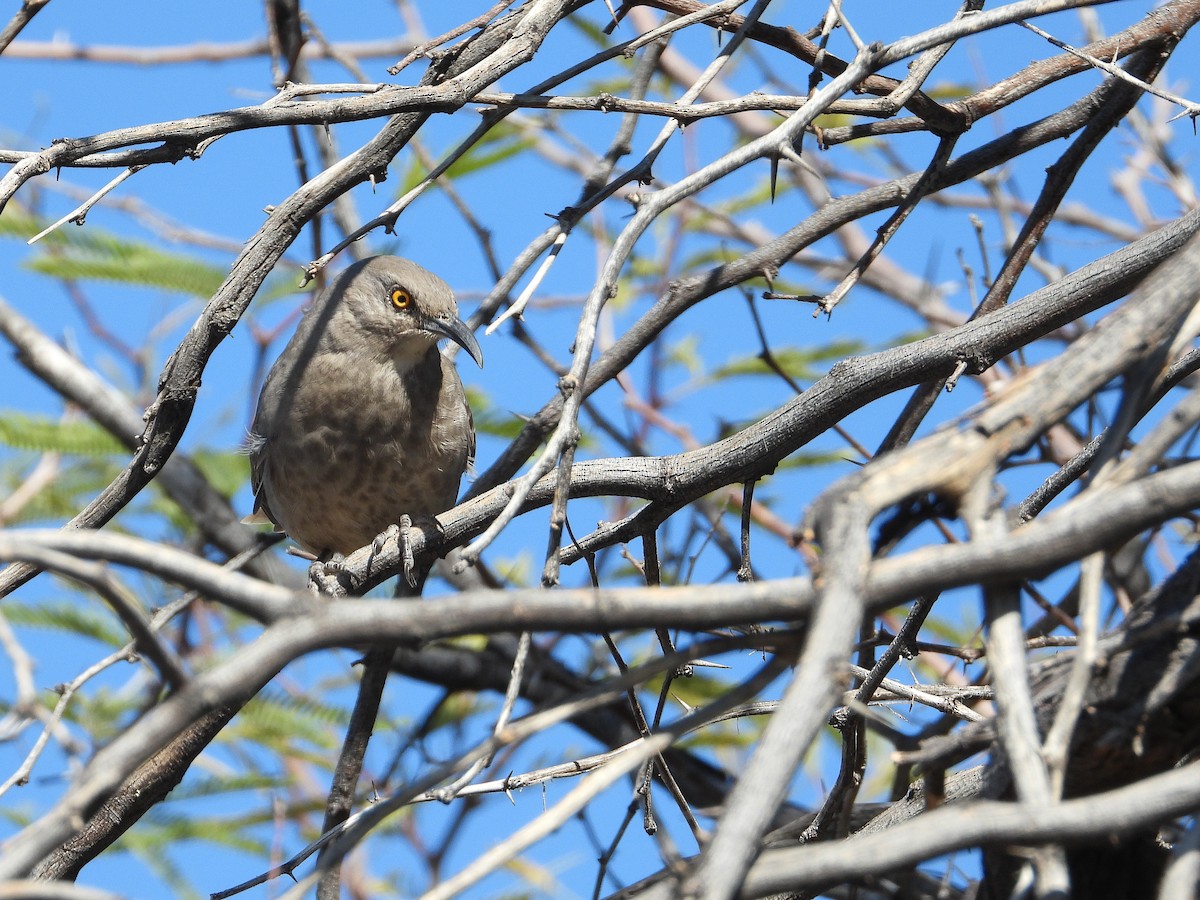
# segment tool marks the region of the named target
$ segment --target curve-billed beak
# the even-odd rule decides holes
[[[479,367],[483,367],[482,351],[475,337],[469,328],[461,319],[454,317],[446,319],[429,317],[424,320],[424,327],[429,331],[446,337],[455,342],[469,354]]]

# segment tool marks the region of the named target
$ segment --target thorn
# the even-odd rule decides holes
[[[697,667],[707,667],[721,669],[729,669],[730,666],[711,661],[703,660],[689,660],[689,665]]]
[[[945,387],[947,393],[952,392],[956,386],[959,379],[967,370],[969,364],[964,360],[960,360],[951,375],[947,380]]]

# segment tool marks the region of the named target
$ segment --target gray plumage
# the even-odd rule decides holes
[[[256,511],[247,521],[271,522],[313,554],[348,553],[366,545],[405,516],[432,516],[454,506],[462,475],[474,454],[475,440],[471,413],[455,365],[437,350],[438,339],[449,336],[483,366],[478,342],[458,317],[454,296],[446,282],[409,260],[382,255],[358,262],[345,269],[313,302],[264,382],[248,444]]]

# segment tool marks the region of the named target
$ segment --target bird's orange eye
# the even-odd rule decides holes
[[[390,297],[392,305],[397,309],[401,310],[406,309],[410,306],[412,299],[410,294],[407,290],[397,287],[392,290]]]

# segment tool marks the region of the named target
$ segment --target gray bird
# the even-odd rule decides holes
[[[348,553],[371,543],[409,517],[437,515],[454,505],[462,476],[475,451],[473,419],[455,365],[438,351],[437,342],[445,336],[464,348],[482,368],[482,354],[476,339],[458,315],[454,294],[444,281],[408,259],[381,255],[350,265],[314,300],[264,382],[248,443],[255,508],[247,523],[272,523],[305,549],[322,558]]]

